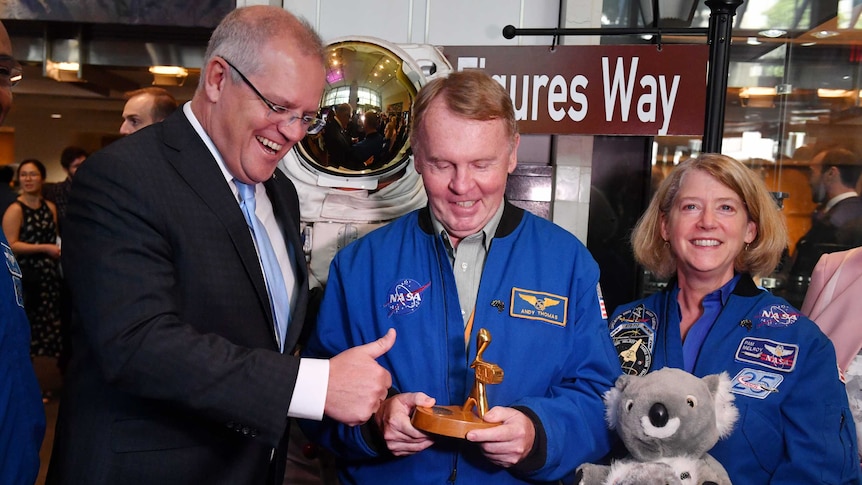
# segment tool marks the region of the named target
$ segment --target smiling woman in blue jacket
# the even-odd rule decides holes
[[[756,286],[751,275],[767,275],[774,269],[787,242],[787,233],[779,211],[763,182],[751,170],[733,158],[715,154],[704,154],[679,164],[662,183],[631,236],[636,259],[658,277],[673,277],[664,291],[617,308],[611,318],[610,329],[624,372],[641,375],[664,367],[679,367],[700,376],[722,372],[729,373],[741,418],[731,436],[720,442],[709,452],[722,463],[734,483],[827,484],[859,483],[860,477],[854,424],[837,367],[834,346],[813,322],[783,300]]]

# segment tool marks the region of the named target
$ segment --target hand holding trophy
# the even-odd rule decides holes
[[[500,366],[482,360],[483,353],[491,341],[490,331],[482,328],[477,335],[477,353],[471,365],[475,373],[474,383],[470,394],[463,406],[451,405],[447,406],[417,407],[412,417],[411,422],[415,428],[431,433],[464,439],[469,430],[493,427],[500,423],[486,423],[482,418],[488,410],[488,403],[485,385],[502,383],[504,373]]]

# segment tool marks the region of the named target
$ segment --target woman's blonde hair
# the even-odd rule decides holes
[[[636,260],[647,269],[663,279],[673,275],[677,268],[676,258],[661,233],[662,217],[667,217],[677,197],[685,175],[696,170],[705,172],[735,192],[745,204],[749,220],[755,223],[757,231],[756,238],[735,257],[734,270],[762,276],[771,273],[779,262],[782,252],[788,244],[788,235],[784,219],[764,182],[750,169],[740,162],[730,157],[718,154],[705,153],[685,161],[676,166],[659,187],[646,210],[636,225],[632,234],[631,241]]]

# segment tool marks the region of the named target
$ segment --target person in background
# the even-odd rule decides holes
[[[21,195],[5,212],[2,219],[2,229],[17,260],[22,273],[24,307],[31,325],[31,357],[59,358],[62,352],[62,338],[60,312],[60,273],[59,268],[60,248],[57,242],[57,210],[55,205],[42,197],[42,188],[46,175],[46,168],[39,160],[29,159],[21,162],[18,168],[17,175],[21,188]],[[53,390],[45,389],[42,397],[46,402],[52,398]]]
[[[15,169],[8,165],[0,166],[0,214],[5,213],[6,208],[16,200],[19,194],[17,190],[12,187],[12,183],[15,177]]]
[[[276,165],[305,135],[323,127],[315,117],[325,82],[322,42],[309,25],[278,6],[251,6],[232,10],[213,32],[205,54],[201,78],[192,100],[160,123],[120,139],[91,155],[76,175],[67,215],[62,265],[73,292],[72,358],[66,372],[47,484],[277,484],[283,481],[289,417],[320,419],[325,415],[355,426],[367,421],[383,400],[391,383],[390,374],[374,360],[394,345],[395,331],[367,346],[350,349],[328,360],[301,359],[294,354],[303,326],[308,297],[308,283],[299,231],[299,209],[295,188]]]
[[[74,146],[68,146],[61,152],[60,163],[67,175],[63,182],[51,184],[45,184],[44,191],[44,195],[45,199],[54,203],[57,209],[59,234],[62,236],[63,224],[65,217],[66,207],[74,176],[77,170],[89,154],[82,148]]]
[[[45,433],[46,421],[44,407],[40,399],[40,390],[30,357],[30,328],[24,306],[22,286],[22,272],[15,255],[3,232],[0,230],[0,246],[4,254],[5,263],[0,268],[0,408],[3,412],[0,416],[0,483],[11,484],[31,484],[36,482],[40,465],[39,453]],[[0,22],[0,125],[4,121],[12,104],[12,88],[21,78],[21,66],[12,56],[11,41],[4,25]]]
[[[347,133],[347,129],[350,119],[352,110],[349,104],[343,103],[335,106],[334,113],[327,121],[323,133],[324,149],[327,155],[327,165],[334,167],[338,167],[344,165],[351,147],[351,141]]]
[[[859,484],[860,470],[856,457],[857,443],[847,398],[837,370],[835,348],[817,326],[784,300],[755,285],[753,276],[770,274],[778,262],[789,237],[779,210],[763,181],[739,161],[719,154],[702,154],[679,164],[664,180],[631,235],[636,261],[661,278],[674,276],[663,291],[615,309],[609,328],[625,373],[640,375],[665,367],[678,367],[701,377],[726,371],[730,377],[741,419],[731,435],[721,441],[709,452],[723,465],[734,483],[814,484]]]
[[[852,152],[843,148],[832,148],[820,151],[811,160],[809,181],[812,191],[812,199],[819,205],[812,215],[812,226],[799,240],[792,258],[788,266],[784,295],[794,305],[801,306],[815,265],[822,254],[845,250],[862,245],[862,200],[855,189],[856,182],[862,175],[862,159]]]
[[[54,203],[57,209],[58,234],[62,240],[67,204],[73,181],[74,176],[80,166],[89,154],[82,148],[74,146],[68,146],[61,152],[60,163],[68,175],[63,182],[52,184],[46,184],[43,191],[45,199]],[[71,344],[69,329],[71,318],[71,300],[70,290],[66,281],[62,276],[62,269],[61,267],[60,294],[61,349],[58,361],[58,369],[64,374],[70,356]]]
[[[166,89],[153,86],[149,86],[125,93],[126,103],[123,110],[122,116],[124,120],[120,128],[120,134],[125,135],[131,134],[154,123],[160,122],[167,118],[178,106],[177,100]]]
[[[377,168],[381,167],[388,160],[385,155],[388,151],[388,147],[386,143],[386,138],[378,131],[379,119],[378,113],[371,111],[365,113],[363,124],[364,139],[352,145],[348,155],[348,162],[344,167],[353,170],[359,170]]]
[[[423,180],[429,205],[399,218],[340,250],[333,259],[315,330],[307,347],[307,356],[330,356],[356,345],[374,341],[373,335],[395,327],[399,333],[398,343],[379,360],[394,378],[390,394],[372,420],[353,428],[328,420],[302,423],[308,434],[336,455],[343,483],[378,483],[382,477],[393,483],[533,483],[559,480],[571,475],[580,464],[598,460],[609,452],[613,435],[605,426],[602,394],[612,387],[620,369],[608,334],[598,284],[598,267],[584,246],[567,231],[504,201],[505,181],[517,165],[518,133],[511,99],[502,87],[483,71],[468,70],[433,80],[420,90],[414,103],[414,125],[411,140],[416,168]],[[469,366],[477,353],[477,336],[482,328],[489,331],[492,339],[483,358],[504,368],[505,379],[487,390],[490,408],[483,420],[500,426],[468,432],[465,441],[428,434],[413,427],[409,416],[417,406],[462,405],[469,395],[474,373]]]
[[[857,317],[862,311],[862,246],[848,250],[823,254],[812,272],[811,281],[801,309],[803,313],[816,322],[835,345],[838,367],[843,376],[850,406],[856,425],[857,443],[862,441],[862,351],[862,323]]]

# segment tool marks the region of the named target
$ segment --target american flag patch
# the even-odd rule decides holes
[[[597,290],[598,299],[601,315],[604,320],[607,320],[608,317],[605,304],[602,293],[601,288],[599,283],[597,283],[596,292]]]

